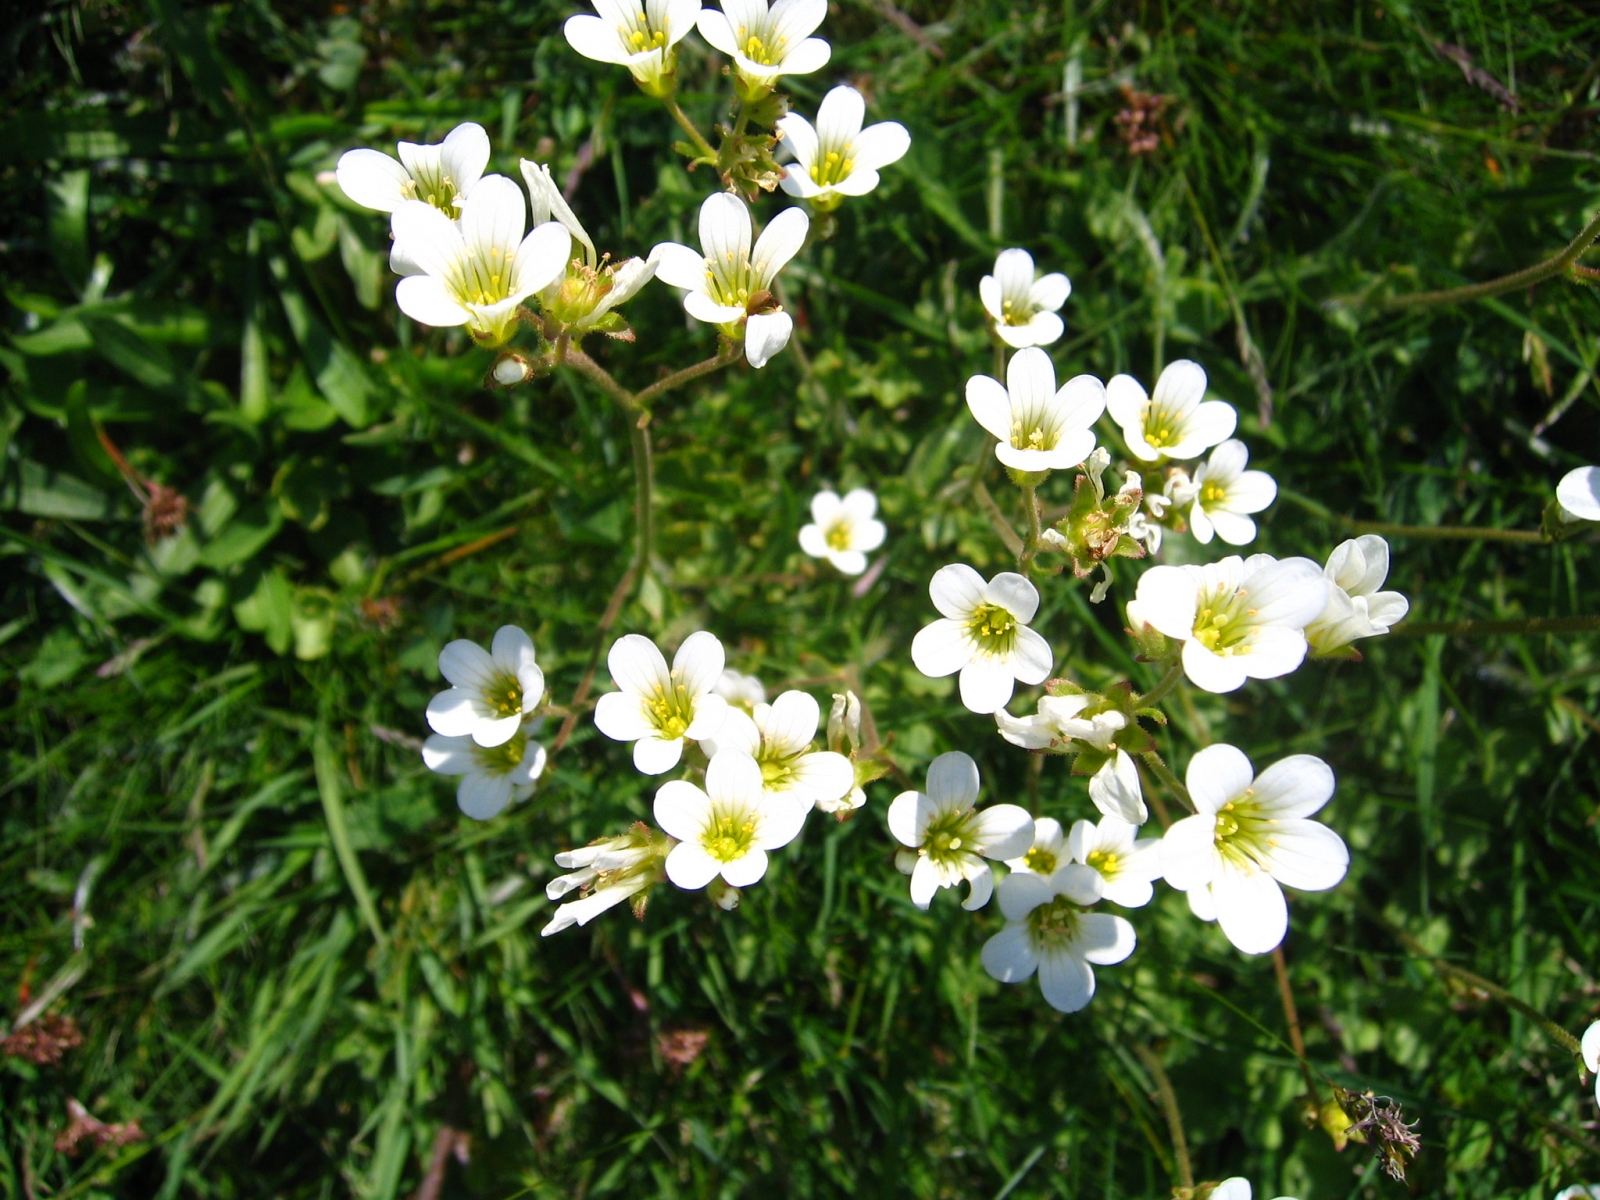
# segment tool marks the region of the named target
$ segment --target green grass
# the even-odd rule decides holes
[[[1593,1089],[1534,1021],[1426,964],[1416,946],[1487,978],[1575,1034],[1600,1013],[1600,756],[1594,754],[1600,663],[1594,636],[1382,638],[1359,664],[1319,666],[1221,698],[1188,691],[1159,741],[1171,761],[1226,739],[1262,763],[1292,751],[1319,753],[1339,774],[1329,819],[1353,848],[1350,877],[1333,893],[1295,897],[1286,954],[1311,1061],[1332,1080],[1399,1099],[1424,1141],[1405,1187],[1299,1120],[1300,1081],[1269,960],[1242,957],[1168,889],[1134,917],[1141,945],[1075,1017],[986,977],[977,957],[999,914],[912,908],[883,823],[891,779],[848,824],[816,819],[733,914],[662,887],[641,924],[622,913],[542,941],[553,854],[647,816],[654,787],[585,719],[532,802],[478,826],[390,731],[420,737],[440,645],[515,621],[530,630],[557,700],[573,694],[632,541],[627,419],[573,374],[502,394],[479,388],[489,355],[396,319],[381,223],[316,183],[342,149],[485,124],[504,170],[540,145],[561,176],[598,144],[575,205],[599,244],[629,254],[686,234],[713,179],[677,165],[671,123],[617,71],[577,59],[558,33],[567,5],[500,1],[366,5],[331,20],[318,5],[32,4],[9,32],[0,155],[6,296],[0,468],[0,1008],[12,1013],[54,980],[86,1039],[56,1066],[0,1061],[0,1188],[6,1196],[402,1196],[418,1189],[442,1129],[471,1135],[440,1196],[674,1195],[1165,1196],[1174,1182],[1166,1127],[1136,1046],[1154,1046],[1171,1075],[1201,1180],[1243,1173],[1261,1195],[1529,1197],[1600,1177]],[[868,2],[833,7],[833,63],[793,84],[802,111],[844,80],[913,132],[913,151],[792,273],[799,342],[760,373],[741,368],[672,395],[656,413],[658,547],[668,585],[630,600],[616,628],[672,641],[710,627],[739,669],[826,695],[853,678],[910,777],[952,747],[978,758],[986,793],[1065,820],[1089,814],[1083,783],[1052,760],[1039,772],[909,661],[931,571],[951,560],[999,571],[1009,560],[969,495],[975,472],[1020,513],[960,397],[965,377],[992,367],[975,286],[1000,246],[1019,244],[1074,281],[1058,369],[1153,376],[1157,359],[1198,358],[1285,495],[1264,517],[1259,549],[1324,558],[1352,519],[1533,529],[1565,470],[1600,457],[1600,303],[1563,279],[1473,305],[1386,313],[1365,299],[1492,278],[1558,251],[1600,203],[1595,69],[1600,19],[1580,5],[1522,0],[1016,5],[907,5],[926,46]],[[1594,540],[1547,545],[1395,539],[1392,579],[1422,620],[1562,615],[1600,610]],[[891,531],[885,572],[863,597],[797,552],[806,502],[821,483],[875,488]],[[1046,583],[1040,620],[1064,672],[1093,687],[1132,669],[1118,612],[1063,580]],[[664,287],[629,305],[640,342],[599,352],[634,387],[711,350]],[[137,507],[94,434],[98,422],[142,473],[189,496],[192,532],[150,551]],[[1172,97],[1162,147],[1131,159],[1114,132],[1120,82]],[[147,1140],[72,1158],[51,1148],[73,1096],[106,1122],[139,1120]],[[708,124],[723,92],[708,54],[685,62],[684,106]],[[1459,46],[1518,99],[1513,113],[1434,46]],[[371,898],[363,910],[329,828],[331,799]],[[675,1065],[672,1035],[704,1033],[704,1053]],[[1086,85],[1069,105],[1060,94],[1071,61]]]

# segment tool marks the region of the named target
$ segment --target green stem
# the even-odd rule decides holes
[[[1155,751],[1146,751],[1140,755],[1152,771],[1169,791],[1193,812],[1197,810],[1186,788]]]
[[[1590,632],[1600,630],[1600,614],[1572,616],[1502,620],[1406,621],[1393,627],[1391,632],[1408,635],[1422,635],[1439,634],[1468,636],[1475,635],[1500,635]]]
[[[1022,540],[1008,522],[982,480],[975,475],[973,482],[973,492],[989,519],[993,527],[1009,552],[1020,559],[1023,553],[1024,546]]]
[[[1320,1098],[1312,1070],[1306,1055],[1303,1036],[1281,945],[1272,950],[1272,958],[1291,1043],[1301,1071],[1307,1095],[1314,1101]]]
[[[1147,693],[1138,698],[1135,704],[1135,708],[1149,708],[1163,700],[1183,678],[1184,671],[1181,659],[1174,661],[1156,685]]]
[[[1024,485],[1022,490],[1028,525],[1026,540],[1019,558],[1019,565],[1024,565],[1037,555],[1041,542],[1042,531],[1039,505],[1037,500],[1035,487]]]
[[[580,349],[568,346],[565,350],[564,356],[556,361],[573,367],[588,378],[614,399],[631,411],[638,412],[644,411],[635,394],[624,387],[607,371]]]
[[[653,451],[649,434],[649,418],[647,413],[641,415],[631,428],[631,437],[636,483],[637,563],[641,576],[648,572],[653,550],[653,496],[654,474]]]
[[[1194,1189],[1195,1181],[1180,1108],[1169,1078],[1158,1056],[1149,1047],[1136,1043],[1131,1048],[1152,1076],[1157,1097],[1167,1122],[1179,1185],[1187,1189]]]
[[[994,346],[993,363],[994,376],[1003,386],[1006,379],[1006,344],[996,338]]]
[[[1507,293],[1531,286],[1565,271],[1600,235],[1600,214],[1597,214],[1565,249],[1547,260],[1496,280],[1455,288],[1387,298],[1381,305],[1390,309],[1463,303]]]
[[[724,343],[715,356],[669,375],[635,394],[633,399],[642,408],[661,395],[695,379],[737,362],[742,354],[743,344],[730,341]]]
[[[1544,543],[1549,540],[1539,531],[1459,526],[1420,526],[1361,521],[1335,516],[1334,520],[1355,532],[1424,539],[1493,541],[1525,543]]]
[[[677,123],[684,131],[705,160],[714,164],[717,159],[716,151],[690,118],[685,114],[673,95],[662,96],[662,102]]]

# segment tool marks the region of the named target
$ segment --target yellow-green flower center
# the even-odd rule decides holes
[[[1001,304],[1002,312],[1000,320],[1004,324],[1012,326],[1021,326],[1029,324],[1034,315],[1033,307],[1025,300],[1020,301],[1003,298]]]
[[[1193,637],[1213,653],[1223,656],[1238,652],[1248,642],[1257,610],[1248,606],[1248,592],[1242,588],[1235,591],[1222,591],[1210,594],[1202,593],[1198,602]]]
[[[1198,496],[1200,504],[1204,508],[1210,509],[1218,507],[1226,501],[1228,493],[1227,486],[1214,482],[1208,481],[1201,486]]]
[[[776,791],[786,790],[797,776],[796,764],[802,755],[787,756],[771,751],[764,744],[757,756],[765,789]]]
[[[1045,430],[1036,417],[1026,423],[1020,419],[1013,420],[1011,429],[1010,442],[1013,448],[1028,450],[1053,450],[1059,440],[1059,432]]]
[[[996,656],[1008,656],[1013,650],[1016,638],[1017,619],[1009,610],[997,605],[985,604],[977,607],[968,620],[968,631],[982,652]]]
[[[661,740],[671,740],[682,738],[694,719],[694,706],[686,688],[675,680],[668,689],[658,687],[652,695],[646,699],[645,706],[648,718],[655,727]]]
[[[475,760],[483,770],[491,774],[506,774],[517,768],[523,761],[526,744],[526,740],[519,732],[506,742],[498,746],[492,747],[473,746]]]
[[[939,815],[928,825],[923,841],[923,849],[931,859],[938,863],[949,865],[977,852],[977,847],[972,826],[975,813],[970,807]]]
[[[522,713],[523,695],[520,682],[514,675],[502,674],[495,677],[483,690],[482,697],[487,703],[500,717],[504,717]]]
[[[848,522],[842,520],[836,522],[828,528],[825,534],[825,541],[827,546],[834,551],[846,551],[851,548],[852,534],[852,528]]]
[[[1182,440],[1183,432],[1178,414],[1167,411],[1152,401],[1147,405],[1142,421],[1144,440],[1153,448],[1159,450],[1172,447]]]
[[[405,200],[420,199],[443,212],[453,219],[459,215],[460,205],[457,186],[451,177],[441,172],[423,171],[402,185],[401,192]]]
[[[1040,847],[1032,847],[1023,858],[1028,870],[1038,874],[1047,876],[1053,873],[1057,865],[1057,856],[1047,849]]]
[[[779,37],[769,46],[758,33],[747,33],[745,27],[739,30],[742,40],[743,55],[750,60],[762,66],[771,66],[781,60],[787,38]]]
[[[747,307],[752,296],[760,289],[753,266],[748,258],[735,259],[733,252],[727,252],[721,260],[708,260],[706,275],[709,294],[718,304],[742,309]]]
[[[1279,823],[1276,819],[1265,815],[1254,800],[1254,791],[1252,787],[1223,806],[1215,815],[1214,842],[1219,853],[1239,865],[1263,865],[1264,852],[1273,845],[1272,830]]]
[[[634,54],[664,48],[668,40],[664,31],[650,30],[647,25],[629,32],[625,26],[618,26],[625,43]]]
[[[1113,852],[1104,850],[1094,850],[1087,857],[1087,865],[1107,877],[1114,876],[1118,870],[1119,856]]]
[[[734,861],[745,856],[751,850],[755,829],[754,818],[746,811],[726,812],[714,810],[711,819],[702,835],[702,846],[713,859],[725,863]]]
[[[817,159],[810,168],[809,175],[813,182],[822,187],[832,186],[842,181],[849,176],[853,168],[853,159],[849,156],[852,148],[848,143],[841,151],[829,151]]]
[[[1041,948],[1058,948],[1070,941],[1077,932],[1080,916],[1084,910],[1066,897],[1059,896],[1033,910],[1027,918],[1028,929],[1035,945]]]

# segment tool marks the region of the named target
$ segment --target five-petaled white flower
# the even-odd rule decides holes
[[[1046,351],[1031,347],[1017,351],[1008,364],[1006,386],[986,375],[971,376],[966,385],[967,406],[980,425],[999,440],[994,452],[1001,463],[1020,472],[1034,472],[1070,468],[1084,462],[1096,445],[1091,427],[1105,410],[1105,387],[1098,378],[1087,374],[1076,375],[1057,390],[1054,366]]]
[[[743,326],[745,358],[758,369],[789,342],[793,319],[779,307],[771,290],[774,278],[804,245],[810,220],[800,208],[790,208],[775,216],[752,246],[752,224],[749,209],[739,197],[722,191],[707,198],[700,209],[699,230],[703,253],[677,243],[659,243],[652,250],[650,258],[657,264],[656,277],[671,286],[684,289],[683,307],[693,318],[717,326],[728,338],[737,339]]]
[[[1242,1177],[1230,1177],[1217,1184],[1210,1194],[1210,1200],[1252,1200],[1252,1189],[1250,1183]],[[1275,1200],[1294,1200],[1290,1197],[1279,1197]]]
[[[614,263],[600,261],[594,243],[555,184],[547,165],[524,159],[519,164],[527,187],[535,226],[555,220],[584,248],[581,259],[574,253],[564,273],[540,291],[540,308],[579,335],[592,330],[626,334],[620,316],[608,318],[609,313],[638,293],[656,273],[655,261],[633,257]]]
[[[1032,844],[1022,855],[1005,861],[1009,870],[1028,872],[1047,877],[1053,874],[1058,867],[1069,864],[1071,860],[1064,830],[1059,821],[1048,817],[1035,818]]]
[[[1584,466],[1567,473],[1560,481],[1557,488],[1557,500],[1564,521],[1583,521],[1600,522],[1600,467]]]
[[[1064,326],[1058,312],[1070,295],[1071,285],[1066,275],[1059,273],[1046,274],[1036,279],[1034,261],[1026,250],[1014,248],[1002,251],[996,258],[993,274],[984,276],[979,285],[980,300],[995,323],[995,332],[1007,345],[1017,348],[1052,344],[1061,336]]]
[[[1162,371],[1151,397],[1134,377],[1120,373],[1106,384],[1106,409],[1121,429],[1131,454],[1143,461],[1192,458],[1230,437],[1236,427],[1237,415],[1232,406],[1223,401],[1204,401],[1207,383],[1205,370],[1190,360],[1175,360]]]
[[[1114,815],[1103,815],[1097,824],[1086,820],[1075,821],[1068,839],[1068,846],[1073,860],[1097,871],[1103,879],[1103,898],[1125,907],[1141,907],[1149,903],[1153,895],[1153,881],[1163,876],[1160,838],[1137,838],[1138,827]]]
[[[697,29],[708,44],[731,58],[746,94],[769,90],[782,74],[811,74],[827,64],[832,50],[825,40],[810,36],[827,16],[827,0],[778,0],[769,7],[768,0],[722,0],[721,9],[702,8],[697,18]]]
[[[689,636],[679,647],[670,670],[662,653],[650,639],[633,633],[619,638],[608,651],[608,668],[619,691],[601,696],[594,712],[595,723],[602,733],[615,740],[634,742],[633,759],[638,771],[654,776],[672,769],[681,759],[684,741],[714,738],[728,714],[728,703],[713,691],[724,669],[725,653],[716,636],[703,630]]]
[[[675,47],[694,27],[701,8],[698,0],[592,0],[598,16],[583,14],[570,17],[562,27],[567,41],[576,52],[590,60],[626,66],[644,92],[658,97],[670,94],[676,63]]]
[[[1019,718],[1002,709],[994,713],[1000,733],[1010,743],[1029,750],[1058,749],[1071,740],[1082,741],[1108,757],[1090,777],[1089,787],[1090,798],[1102,813],[1139,825],[1148,818],[1137,769],[1130,755],[1116,745],[1115,738],[1127,725],[1126,714],[1111,707],[1085,716],[1083,713],[1097,698],[1081,694],[1040,697],[1035,715]]]
[[[1143,623],[1182,643],[1182,661],[1186,675],[1197,686],[1214,694],[1235,691],[1249,678],[1270,679],[1290,673],[1302,664],[1307,650],[1305,628],[1326,606],[1329,585],[1317,564],[1305,558],[1276,559],[1260,553],[1244,559],[1234,555],[1204,566],[1157,566],[1145,572],[1138,581],[1135,600],[1128,603],[1128,618],[1136,630]]]
[[[492,153],[488,137],[482,126],[468,121],[456,127],[440,144],[397,143],[399,161],[384,152],[365,148],[351,150],[342,155],[336,167],[336,180],[347,197],[361,206],[392,214],[409,201],[420,201],[435,207],[451,218],[458,216],[462,201],[481,177]]]
[[[875,518],[877,501],[873,493],[862,487],[849,492],[842,498],[832,490],[824,490],[813,497],[810,506],[813,522],[802,527],[799,533],[800,548],[809,556],[826,559],[843,574],[860,575],[867,566],[866,553],[882,545],[886,533],[884,524]]]
[[[507,625],[497,630],[489,652],[469,640],[454,640],[445,646],[439,656],[439,670],[452,687],[432,697],[425,712],[431,729],[446,737],[468,737],[480,747],[497,747],[511,740],[526,713],[531,712],[541,700],[545,682],[530,638],[522,629]]]
[[[577,890],[581,897],[562,904],[540,934],[546,937],[577,924],[581,926],[625,900],[630,900],[662,879],[664,858],[675,842],[640,822],[624,835],[599,840],[581,848],[557,854],[554,861],[571,872],[553,879],[546,887],[547,898],[555,901]],[[642,915],[642,898],[634,903],[636,915]]]
[[[996,804],[980,810],[975,807],[979,792],[979,772],[972,757],[954,750],[938,756],[929,765],[925,792],[903,791],[891,804],[887,818],[891,833],[905,848],[897,853],[896,866],[910,876],[910,899],[921,909],[927,910],[936,891],[969,880],[969,896],[962,906],[969,911],[984,907],[993,892],[993,874],[987,859],[1005,861],[1025,854],[1034,839],[1034,821],[1024,808],[1011,804]]]
[[[810,201],[819,211],[829,211],[846,197],[863,196],[878,186],[880,169],[902,158],[910,147],[910,134],[898,122],[882,122],[863,128],[866,104],[860,92],[844,84],[829,91],[818,108],[815,128],[799,113],[790,113],[778,120],[776,128],[797,159],[787,167],[782,186],[786,194]]]
[[[458,805],[464,814],[476,820],[485,821],[497,815],[511,803],[524,801],[533,793],[535,781],[543,771],[547,756],[545,748],[532,740],[543,722],[537,718],[526,723],[504,742],[490,747],[480,745],[470,736],[429,735],[422,748],[422,755],[427,768],[444,776],[462,776],[457,788]]]
[[[1197,467],[1193,480],[1173,489],[1178,503],[1190,503],[1189,520],[1194,537],[1203,544],[1209,544],[1214,536],[1233,546],[1245,545],[1255,539],[1257,528],[1250,515],[1262,511],[1272,503],[1277,493],[1276,483],[1267,472],[1246,469],[1248,450],[1244,442],[1230,438],[1220,443],[1212,452],[1208,460]]]
[[[813,806],[828,812],[848,795],[855,782],[853,765],[843,754],[814,748],[813,742],[821,721],[820,706],[813,696],[795,689],[781,693],[772,704],[758,703],[749,717],[740,709],[730,708],[725,722],[711,740],[700,743],[709,758],[730,750],[754,757],[761,769],[764,792],[773,800],[791,800],[809,809]]]
[[[1111,965],[1124,961],[1136,947],[1136,936],[1131,924],[1123,917],[1085,911],[1102,896],[1101,876],[1089,867],[1068,864],[1047,877],[1023,871],[1009,875],[999,883],[999,903],[1008,925],[986,942],[980,955],[984,968],[994,978],[1005,983],[1021,983],[1037,973],[1042,994],[1051,1007],[1065,1013],[1078,1012],[1091,1001],[1096,987],[1092,965]]]
[[[1385,634],[1410,611],[1408,599],[1397,591],[1379,591],[1386,578],[1389,566],[1389,545],[1380,535],[1368,534],[1342,543],[1333,550],[1324,569],[1324,574],[1330,584],[1327,602],[1321,613],[1306,629],[1306,635],[1315,656],[1334,655],[1358,639]]]
[[[1589,1024],[1582,1036],[1580,1047],[1582,1060],[1586,1069],[1595,1076],[1595,1095],[1597,1104],[1600,1104],[1600,1020]]]
[[[1162,874],[1170,885],[1185,892],[1208,891],[1196,912],[1214,911],[1223,931],[1236,948],[1248,954],[1265,954],[1280,944],[1287,930],[1287,906],[1280,884],[1308,891],[1329,890],[1343,879],[1350,859],[1344,842],[1332,829],[1308,818],[1327,803],[1336,787],[1332,771],[1319,757],[1295,754],[1270,766],[1257,777],[1247,756],[1229,744],[1216,744],[1198,751],[1187,768],[1186,783],[1197,813],[1172,824],[1161,841]]]
[[[996,713],[1010,701],[1017,681],[1031,686],[1045,681],[1054,662],[1049,643],[1028,625],[1037,611],[1040,596],[1033,584],[1020,574],[1004,571],[987,582],[970,565],[954,564],[939,569],[930,579],[929,595],[942,617],[919,631],[912,643],[912,660],[922,674],[936,678],[960,672],[959,687],[963,704],[974,713]]]
[[[764,787],[761,768],[754,758],[736,751],[724,750],[713,756],[707,768],[704,789],[686,780],[670,780],[657,791],[653,812],[661,828],[680,841],[666,858],[666,875],[678,887],[691,890],[705,887],[719,876],[729,887],[742,888],[761,880],[768,868],[767,851],[780,848],[797,837],[811,808],[790,798],[769,796]]]
[[[730,668],[724,669],[713,688],[713,692],[727,701],[729,705],[742,709],[747,713],[753,711],[754,707],[766,702],[766,691],[759,678],[752,675],[745,675]]]
[[[423,324],[438,327],[466,325],[476,341],[493,347],[506,342],[522,302],[560,277],[567,269],[572,237],[561,223],[549,220],[525,235],[526,205],[522,190],[506,176],[490,175],[480,179],[462,203],[459,223],[422,201],[409,201],[394,212],[392,222],[397,244],[422,273],[403,278],[396,287],[396,302],[409,317]]]

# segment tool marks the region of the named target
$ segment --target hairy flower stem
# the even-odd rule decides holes
[[[1405,621],[1393,627],[1391,632],[1412,635],[1446,634],[1451,635],[1503,635],[1553,633],[1579,633],[1600,630],[1600,615],[1592,614],[1578,616],[1496,620],[1422,621]]]
[[[647,405],[659,396],[707,374],[735,363],[740,359],[743,350],[742,343],[723,342],[717,354],[708,359],[671,374],[635,394],[634,399],[641,406]]]
[[[1195,806],[1186,788],[1155,751],[1146,751],[1140,755],[1150,769],[1171,793],[1192,812],[1196,811]]]
[[[1464,303],[1520,290],[1562,273],[1600,237],[1600,214],[1596,214],[1569,245],[1558,254],[1542,262],[1495,280],[1450,289],[1386,298],[1381,306],[1392,309]]]
[[[1040,510],[1034,486],[1022,486],[1022,491],[1028,526],[1026,540],[1019,558],[1019,565],[1024,566],[1036,556],[1040,548],[1042,532]]]
[[[1334,517],[1338,522],[1357,534],[1370,533],[1398,537],[1425,539],[1491,541],[1525,543],[1548,543],[1548,539],[1539,531],[1460,526],[1419,526],[1363,521]]]
[[[640,575],[640,565],[636,562],[628,567],[619,581],[598,624],[592,649],[584,674],[570,704],[549,754],[547,762],[554,760],[569,740],[590,693],[602,651],[610,631],[620,614],[621,608],[633,589],[635,581]]]
[[[641,577],[649,571],[653,550],[653,503],[654,469],[653,451],[649,431],[649,413],[641,414],[630,430],[636,483],[636,504],[637,546],[635,562]]]
[[[1139,697],[1135,704],[1136,708],[1152,708],[1170,694],[1183,677],[1183,667],[1181,658],[1173,662],[1159,681],[1150,691]]]
[[[694,123],[683,111],[673,95],[662,96],[662,102],[679,126],[688,136],[691,142],[705,160],[715,163],[717,156],[716,151]]]
[[[1179,1185],[1187,1189],[1193,1189],[1195,1182],[1180,1108],[1169,1078],[1158,1056],[1149,1047],[1135,1043],[1132,1048],[1153,1079],[1157,1097],[1167,1122]]]
[[[973,493],[984,510],[997,534],[1009,552],[1021,560],[1024,550],[1024,543],[1008,522],[982,480],[975,475],[973,482]]]
[[[1316,1083],[1306,1054],[1302,1031],[1281,945],[1272,950],[1272,958],[1291,1043],[1302,1075],[1307,1094],[1314,1102],[1319,1098]]]

